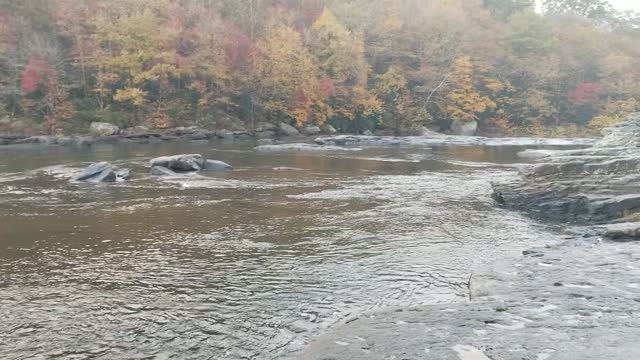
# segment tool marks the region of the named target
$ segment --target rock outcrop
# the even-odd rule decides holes
[[[335,146],[331,145],[323,145],[300,143],[291,143],[287,144],[260,145],[254,148],[254,150],[261,152],[293,151],[294,152],[317,152],[340,151],[358,151],[363,150],[360,148]]]
[[[121,131],[118,127],[112,124],[103,122],[94,122],[90,124],[89,131],[90,135],[95,136],[107,136],[116,135]]]
[[[199,154],[181,154],[183,155],[167,156],[152,159],[150,162],[151,167],[160,166],[169,169],[173,171],[182,172],[199,171],[203,168],[205,161],[204,157]]]
[[[637,280],[640,275],[640,243],[619,244],[576,243],[525,251],[522,258],[506,260],[478,273],[474,273],[468,285],[472,301],[464,301],[460,303],[390,309],[386,311],[364,314],[315,339],[309,347],[294,358],[302,360],[346,359],[355,360],[416,359],[486,360],[493,359],[569,360],[632,359],[640,358],[640,348],[637,344],[640,328],[636,315],[640,290]]]
[[[478,128],[478,124],[476,120],[468,121],[454,120],[451,126],[451,130],[455,135],[466,136],[474,136],[476,133]]]
[[[317,338],[297,359],[479,359],[640,359],[640,347],[635,339],[640,335],[640,325],[635,319],[640,297],[640,286],[637,280],[640,275],[640,186],[640,115],[633,115],[624,123],[606,130],[604,138],[591,148],[565,151],[526,151],[521,154],[530,159],[539,159],[538,163],[524,167],[519,179],[493,184],[495,201],[507,208],[528,212],[538,216],[572,225],[572,230],[563,244],[525,251],[522,258],[504,260],[473,273],[466,285],[469,291],[469,300],[460,303],[395,309],[362,315]]]
[[[157,176],[175,176],[179,175],[175,172],[165,167],[161,166],[153,166],[150,171],[150,175]]]
[[[299,136],[300,134],[298,130],[294,127],[288,124],[284,123],[280,123],[279,126],[279,130],[283,135],[288,136]]]
[[[216,160],[205,160],[205,161],[201,170],[204,171],[222,171],[233,170],[232,166],[224,162]]]
[[[179,173],[202,171],[220,171],[233,170],[232,166],[222,161],[205,159],[201,154],[180,154],[182,155],[166,156],[152,159],[150,163],[152,175],[175,175]]]
[[[300,132],[304,135],[308,136],[312,136],[317,135],[321,133],[321,131],[320,127],[313,125],[308,125],[301,128]]]
[[[493,184],[493,196],[496,201],[506,208],[525,211],[545,219],[589,225],[617,224],[612,231],[603,226],[595,228],[605,235],[610,234],[612,238],[619,238],[621,233],[635,234],[632,228],[636,220],[640,218],[640,114],[634,114],[623,123],[604,130],[605,137],[596,143],[593,147],[579,150],[553,151],[524,151],[521,156],[537,159],[537,163],[523,167],[520,178],[512,181]],[[629,223],[623,226],[619,223]]]
[[[321,128],[322,132],[325,134],[329,135],[333,135],[337,133],[338,131],[332,125],[328,124],[324,124]]]
[[[73,181],[80,182],[105,183],[112,183],[123,180],[129,180],[129,170],[125,169],[120,169],[116,170],[109,162],[100,162],[98,163],[93,163],[79,174],[72,179]]]

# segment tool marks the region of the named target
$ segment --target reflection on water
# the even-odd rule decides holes
[[[417,147],[374,149],[344,153],[255,153],[249,145],[178,144],[106,146],[80,152],[61,148],[0,149],[0,330],[0,358],[55,357],[74,359],[93,358],[267,359],[293,355],[314,335],[350,315],[389,306],[464,301],[470,269],[482,262],[513,254],[528,246],[556,240],[546,229],[518,215],[493,208],[489,196],[489,180],[513,175],[513,169],[492,165],[516,163],[515,148],[433,148]],[[231,163],[237,171],[162,179],[147,176],[146,162],[153,156],[195,152]],[[68,176],[89,163],[101,160],[132,168],[133,180],[113,186],[91,186],[68,183]]]

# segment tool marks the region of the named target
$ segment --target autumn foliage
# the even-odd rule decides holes
[[[398,133],[415,133],[425,127],[446,131],[453,121],[477,121],[484,132],[551,134],[589,132],[615,122],[640,108],[640,38],[634,17],[617,13],[600,0],[544,0],[544,13],[536,12],[530,0],[137,0],[31,0],[27,2],[0,1],[0,116],[24,117],[41,123],[48,132],[81,131],[92,121],[110,121],[122,126],[144,125],[161,128],[179,125],[217,127],[233,125],[250,130],[261,121],[286,122],[297,125],[330,123],[345,131],[381,130]]]

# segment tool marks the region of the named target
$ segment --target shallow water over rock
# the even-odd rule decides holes
[[[0,148],[0,319],[0,358],[54,357],[79,359],[90,358],[270,359],[294,354],[308,343],[309,337],[350,316],[384,307],[466,301],[468,280],[472,268],[535,246],[558,242],[559,237],[550,229],[512,212],[493,207],[489,182],[516,175],[512,165],[523,160],[516,155],[523,147],[427,147],[422,145],[325,152],[257,152],[250,143],[232,145],[175,143],[171,144],[102,146],[82,151],[59,148]],[[148,176],[150,158],[183,153],[196,153],[231,164],[235,171],[160,177]],[[102,185],[67,182],[91,162],[105,161],[132,169],[130,182]]]

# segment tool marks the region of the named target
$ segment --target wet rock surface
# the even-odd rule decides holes
[[[640,346],[637,342],[640,331],[640,243],[633,241],[640,238],[640,193],[637,186],[640,179],[640,115],[632,115],[624,123],[604,131],[604,138],[588,149],[555,151],[541,150],[524,151],[519,155],[539,162],[521,169],[521,177],[492,184],[494,200],[503,207],[531,214],[536,217],[581,227],[566,229],[570,234],[565,243],[551,247],[524,251],[521,258],[508,259],[474,272],[469,279],[469,303],[393,309],[361,316],[316,339],[297,359],[448,359],[471,360],[504,359],[640,359]],[[335,141],[319,141],[319,143],[340,143]]]
[[[206,159],[201,154],[179,154],[181,155],[166,156],[155,158],[150,161],[151,171],[151,175],[176,175],[176,173],[194,172],[198,171],[211,172],[233,170],[232,166],[222,161]]]
[[[441,145],[464,146],[590,146],[596,143],[594,139],[571,139],[527,138],[491,138],[476,136],[468,136],[437,134],[432,133],[422,136],[381,136],[359,135],[346,135],[322,136],[315,139],[315,142],[320,145],[353,146],[353,145],[364,146],[386,146],[409,145]]]
[[[282,144],[260,145],[254,148],[257,151],[263,152],[286,151],[316,152],[341,151],[358,151],[362,149],[358,148],[327,145],[323,145],[300,143],[289,143],[287,144]]]
[[[590,148],[578,150],[546,151],[535,150],[522,152],[521,156],[537,159],[537,163],[521,168],[521,177],[510,181],[493,184],[493,198],[506,208],[528,212],[537,217],[558,221],[567,221],[590,225],[634,221],[635,215],[640,209],[640,192],[638,186],[640,179],[640,148],[636,147],[637,137],[640,132],[640,116],[632,115],[627,121],[620,125],[604,130],[605,137]]]
[[[279,126],[279,130],[283,135],[288,136],[296,136],[300,135],[299,131],[294,127],[288,124],[284,123],[280,123]]]
[[[116,135],[121,131],[118,127],[112,124],[103,122],[94,122],[90,124],[89,133],[93,136],[105,136]]]
[[[115,169],[109,162],[100,162],[92,164],[71,180],[78,182],[107,183],[112,183],[129,179],[129,170],[125,169]]]
[[[640,333],[640,265],[640,244],[584,243],[578,244],[572,243],[529,252],[522,258],[497,264],[492,268],[473,276],[470,282],[472,299],[469,303],[393,309],[384,312],[364,315],[319,338],[296,358],[303,359],[435,359],[442,360],[519,359],[640,359],[640,346],[636,343]]]
[[[155,166],[163,167],[169,169],[173,171],[181,172],[200,171],[204,166],[205,160],[203,156],[199,154],[180,154],[182,155],[166,156],[152,159],[150,162],[151,167],[157,167]]]

